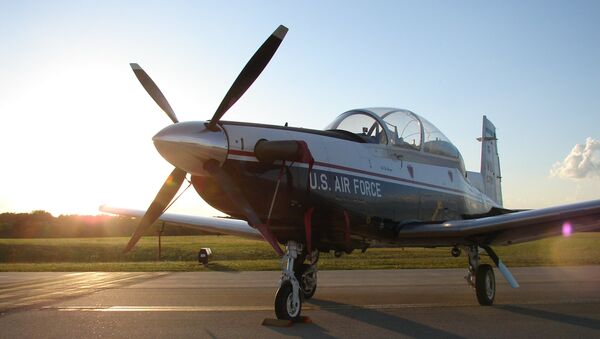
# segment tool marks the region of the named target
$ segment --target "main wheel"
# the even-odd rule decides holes
[[[302,293],[300,293],[299,299],[298,303],[294,303],[293,298],[293,289],[292,285],[290,281],[287,280],[282,283],[277,292],[274,305],[275,307],[275,312],[278,319],[283,319],[287,320],[298,321],[300,318],[301,309],[302,305]]]
[[[480,305],[487,306],[492,305],[494,301],[495,295],[495,278],[494,273],[492,267],[488,264],[484,264],[479,266],[476,272],[476,279],[475,283],[477,299]]]
[[[317,274],[314,270],[310,270],[311,266],[310,264],[301,264],[299,268],[297,269],[295,274],[297,279],[300,284],[300,287],[304,300],[308,300],[315,294],[317,287]]]

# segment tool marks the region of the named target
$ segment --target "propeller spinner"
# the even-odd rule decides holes
[[[180,123],[166,98],[152,79],[137,63],[131,63],[130,65],[137,78],[152,98],[175,124],[167,127],[154,136],[153,140],[157,148],[163,157],[176,166],[145,213],[125,249],[125,253],[131,250],[139,240],[142,235],[165,211],[184,181],[187,173],[199,173],[212,175],[233,203],[241,207],[244,214],[250,225],[257,228],[263,236],[281,256],[281,250],[270,230],[262,225],[256,214],[231,181],[225,172],[220,170],[220,166],[225,160],[227,152],[227,143],[224,134],[217,125],[222,117],[248,89],[258,77],[272,58],[286,34],[288,30],[285,26],[280,25],[258,49],[242,70],[225,96],[208,124],[194,122]]]

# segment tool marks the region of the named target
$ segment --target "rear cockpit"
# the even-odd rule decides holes
[[[440,130],[424,118],[408,110],[392,108],[368,108],[354,110],[343,113],[327,126],[325,130],[354,135],[357,142],[389,145],[391,147],[396,147],[454,159],[458,160],[462,169],[464,167],[462,158],[458,150]]]

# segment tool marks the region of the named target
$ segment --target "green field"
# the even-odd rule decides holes
[[[279,263],[273,251],[265,242],[243,239],[231,236],[209,236],[182,236],[162,237],[162,261],[157,261],[157,237],[146,237],[141,240],[134,250],[127,254],[120,253],[129,239],[124,237],[110,238],[13,239],[0,239],[0,271],[218,271],[279,270]],[[600,233],[588,233],[574,235],[567,238],[558,237],[517,245],[496,248],[499,255],[508,266],[587,265],[600,264]],[[424,249],[418,248],[373,248],[364,253],[357,252],[337,258],[330,254],[322,254],[319,268],[324,270],[353,269],[441,268],[466,267],[467,260],[465,255],[458,258],[451,258],[449,248]],[[197,263],[197,252],[200,247],[210,247],[213,252],[209,266],[205,268]]]

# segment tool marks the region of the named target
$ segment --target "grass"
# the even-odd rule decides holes
[[[175,236],[162,238],[162,260],[157,262],[157,237],[144,237],[132,252],[125,254],[121,252],[128,240],[124,237],[112,238],[13,239],[0,239],[0,271],[228,271],[279,270],[279,262],[273,251],[265,242],[250,240],[229,236]],[[600,264],[600,233],[588,233],[574,235],[568,238],[557,237],[523,244],[495,248],[498,254],[508,266],[589,265]],[[466,267],[466,258],[464,254],[458,258],[450,257],[449,248],[426,249],[418,248],[373,248],[364,253],[357,252],[337,259],[330,253],[322,254],[319,268],[324,270],[359,269],[441,268]],[[205,268],[197,263],[197,252],[200,247],[210,247],[213,253],[209,266]]]

